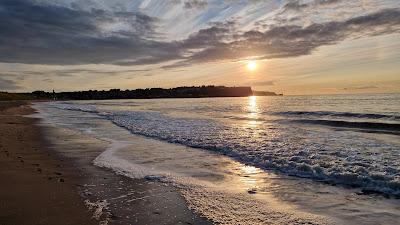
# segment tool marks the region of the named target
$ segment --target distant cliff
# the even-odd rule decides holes
[[[102,90],[77,91],[73,92],[62,92],[54,93],[56,92],[35,91],[31,93],[12,93],[0,92],[0,100],[45,100],[93,100],[116,99],[140,99],[163,98],[194,98],[217,97],[243,97],[255,95],[256,96],[272,96],[283,95],[272,92],[264,91],[254,91],[249,87],[236,87],[214,86],[192,86],[190,87],[179,87],[167,89],[161,88],[153,88],[129,90],[111,89],[106,91]]]
[[[22,97],[30,99],[45,99],[68,100],[92,100],[115,99],[140,99],[163,98],[192,98],[215,97],[244,97],[253,95],[252,87],[236,87],[214,86],[194,86],[190,87],[180,87],[167,89],[159,88],[154,88],[130,90],[111,89],[107,91],[101,90],[102,91],[94,90],[70,92],[61,92],[57,93],[41,91],[37,91],[30,93],[22,93],[18,94],[14,93],[8,95],[15,97],[19,95]],[[6,98],[3,98],[4,101]]]
[[[168,89],[158,88],[127,90],[123,91],[118,89],[112,89],[108,91],[93,91],[71,92],[66,92],[58,93],[56,96],[61,99],[139,99],[162,98],[190,98],[213,97],[237,97],[248,96],[252,95],[252,91],[250,87],[235,87],[213,86],[202,86],[198,87],[180,87]]]
[[[284,95],[282,94],[278,94],[274,92],[262,91],[253,91],[253,95],[258,96],[273,96]]]

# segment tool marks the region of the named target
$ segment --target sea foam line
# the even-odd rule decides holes
[[[97,166],[112,169],[115,173],[136,179],[152,177],[158,177],[157,181],[170,184],[178,188],[188,204],[188,207],[198,213],[219,224],[246,224],[259,225],[267,223],[270,224],[329,224],[333,222],[324,217],[287,209],[278,208],[274,207],[272,203],[255,199],[250,194],[225,191],[203,182],[199,182],[195,178],[187,177],[181,177],[177,175],[166,172],[162,172],[139,165],[118,157],[115,154],[120,150],[128,147],[135,148],[135,143],[127,141],[116,141],[107,139],[110,143],[109,147],[92,162]],[[130,200],[131,201],[141,200],[152,196],[145,196],[141,198]],[[168,143],[162,143],[166,145],[173,145]]]

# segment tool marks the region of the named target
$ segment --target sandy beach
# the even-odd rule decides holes
[[[198,216],[188,209],[184,200],[176,189],[147,180],[134,180],[121,176],[116,176],[113,172],[93,166],[91,162],[96,155],[103,150],[91,145],[69,146],[65,144],[65,149],[56,149],[49,141],[50,139],[68,143],[67,139],[72,137],[59,136],[47,137],[52,131],[38,125],[38,119],[24,117],[35,112],[27,102],[0,102],[0,109],[1,118],[0,123],[0,183],[0,224],[4,225],[45,224],[187,224],[212,224],[208,221]],[[84,155],[64,155],[68,148],[88,148]],[[114,204],[113,199],[120,199],[128,196],[130,201],[120,205]]]
[[[0,197],[1,201],[0,208],[0,220],[2,225],[47,224],[96,224],[96,222],[91,216],[84,205],[74,187],[78,182],[78,174],[67,164],[52,156],[48,150],[46,142],[41,138],[39,129],[35,125],[36,119],[23,117],[23,116],[34,112],[25,102],[0,102],[0,147],[1,151],[0,158]]]

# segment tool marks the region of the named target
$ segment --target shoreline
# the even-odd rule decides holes
[[[94,138],[87,136],[83,139],[81,134],[45,124],[40,124],[45,135],[49,140],[58,156],[73,164],[81,173],[82,179],[77,189],[81,196],[83,201],[85,201],[89,207],[94,207],[90,210],[98,219],[100,224],[117,225],[136,224],[157,225],[164,224],[168,225],[185,224],[212,225],[210,221],[189,209],[185,200],[177,188],[158,181],[153,179],[133,179],[117,173],[110,169],[100,167],[93,165],[93,160],[108,148],[109,144]],[[98,215],[95,214],[97,210]]]
[[[58,171],[52,171],[40,170],[44,177],[61,185],[67,185],[83,207],[78,214],[102,225],[127,224],[210,224],[231,216],[235,222],[243,219],[243,225],[258,218],[264,221],[282,222],[280,218],[285,218],[287,223],[294,218],[299,221],[311,219],[315,224],[325,223],[352,224],[368,224],[372,221],[391,225],[400,215],[396,210],[396,201],[373,195],[361,195],[356,191],[314,182],[310,180],[277,175],[244,165],[230,158],[209,152],[147,138],[139,135],[134,135],[127,129],[122,128],[96,114],[86,112],[54,109],[43,104],[33,104],[31,108],[24,103],[10,102],[8,108],[0,105],[0,111],[4,118],[9,117],[10,121],[1,122],[4,128],[2,133],[12,133],[14,127],[25,125],[25,120],[32,120],[36,136],[33,140],[40,141],[44,147],[38,149],[47,157],[59,163],[55,166]],[[178,178],[195,178],[194,182],[182,183],[179,179],[163,180],[164,171],[179,174]],[[28,151],[26,159],[15,156],[15,165],[24,165],[29,158]],[[27,114],[32,113],[34,108],[41,112],[27,116],[21,115],[14,116],[19,109]],[[19,141],[27,129],[19,129],[18,135],[8,134]],[[203,181],[214,183],[209,188],[202,189]],[[355,210],[369,217],[354,217]],[[45,209],[50,205],[39,202],[39,207]],[[155,167],[155,171],[146,174],[147,169]],[[3,139],[4,143],[12,142],[10,138]],[[134,165],[149,164],[143,168]],[[18,117],[22,122],[11,121]],[[257,201],[260,207],[253,210]],[[243,206],[244,212],[240,211],[238,206]],[[23,143],[22,150],[29,145]],[[0,149],[0,154],[8,154]],[[14,191],[10,184],[9,192]],[[27,165],[37,166],[35,162]],[[25,224],[12,222],[6,224]],[[9,211],[16,211],[17,206]],[[157,176],[157,168],[161,175]],[[2,180],[8,180],[6,175]],[[33,207],[22,205],[26,208]],[[248,216],[243,218],[243,213]]]
[[[310,222],[314,224],[327,224],[329,219],[318,215],[297,209],[281,202],[270,195],[267,187],[278,185],[272,183],[275,179],[263,179],[269,175],[255,168],[246,166],[227,157],[208,152],[147,138],[133,134],[128,130],[117,126],[109,120],[105,120],[93,114],[79,111],[59,110],[51,111],[43,105],[34,106],[42,112],[43,124],[49,134],[45,137],[53,137],[52,143],[56,144],[58,150],[62,150],[61,154],[70,157],[73,162],[81,161],[79,165],[87,165],[94,157],[99,166],[109,168],[113,175],[107,176],[100,168],[91,166],[87,172],[100,177],[86,181],[87,186],[82,187],[82,192],[90,194],[85,196],[91,202],[103,203],[107,205],[112,217],[117,217],[119,221],[125,220],[125,216],[131,216],[132,211],[136,212],[137,224],[160,224],[160,221],[172,221],[164,224],[211,224],[206,219],[196,218],[192,221],[187,221],[184,217],[202,215],[219,224],[229,224],[233,222],[239,224],[263,224],[259,222],[275,224]],[[199,214],[191,213],[182,218],[181,214],[187,212],[188,207]],[[259,191],[249,192],[256,184],[260,184]],[[140,163],[149,164],[141,167]],[[172,210],[170,206],[179,208]],[[98,195],[102,198],[92,198]],[[99,153],[99,149],[105,149]]]
[[[105,145],[94,140],[83,143],[75,142],[80,138],[79,134],[68,134],[59,129],[43,123],[42,119],[29,117],[36,111],[29,106],[30,101],[11,101],[9,102],[0,102],[0,115],[2,119],[0,123],[0,163],[0,179],[7,182],[0,187],[1,205],[0,221],[2,225],[47,224],[88,224],[122,224],[201,224],[207,225],[212,223],[208,220],[196,214],[188,208],[187,204],[177,189],[153,180],[127,178],[110,170],[94,166],[91,161],[105,150]]]
[[[53,157],[52,153],[49,151],[48,144],[42,137],[40,129],[36,124],[39,119],[24,117],[35,112],[29,106],[29,102],[21,101],[10,102],[0,102],[0,180],[2,181],[0,187],[0,220],[2,225],[47,224],[72,225],[73,224],[97,224],[97,222],[92,218],[75,189],[75,184],[79,183],[79,174],[67,163]]]

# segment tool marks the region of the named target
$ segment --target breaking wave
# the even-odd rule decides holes
[[[343,112],[323,111],[288,111],[284,112],[281,112],[275,113],[279,115],[298,116],[320,116],[318,117],[324,116],[337,117],[348,118],[369,119],[386,119],[396,121],[400,121],[400,115],[379,114],[371,113],[361,113]]]
[[[133,133],[172,143],[176,143],[191,147],[204,149],[228,155],[246,164],[265,169],[270,169],[293,176],[308,178],[333,184],[338,184],[361,188],[372,191],[400,196],[400,173],[399,150],[397,146],[346,133],[305,130],[297,126],[281,124],[273,121],[266,123],[261,123],[255,127],[246,127],[242,125],[226,123],[214,119],[186,118],[180,118],[168,116],[160,112],[148,111],[102,111],[91,105],[55,104],[58,109],[81,111],[96,114]],[[318,124],[338,127],[400,131],[400,124],[394,124],[374,122],[358,122],[326,120],[310,120],[302,119],[293,121],[309,124]],[[383,118],[398,119],[398,117],[380,114],[335,113],[336,116],[366,118]],[[281,112],[287,114],[303,115],[307,113],[315,114],[332,115],[332,112]]]
[[[400,131],[400,124],[389,123],[369,122],[352,122],[348,121],[330,120],[308,120],[304,119],[302,120],[293,120],[293,121],[301,123],[316,124],[329,126],[338,127],[352,128],[367,129],[379,130],[396,131]]]

